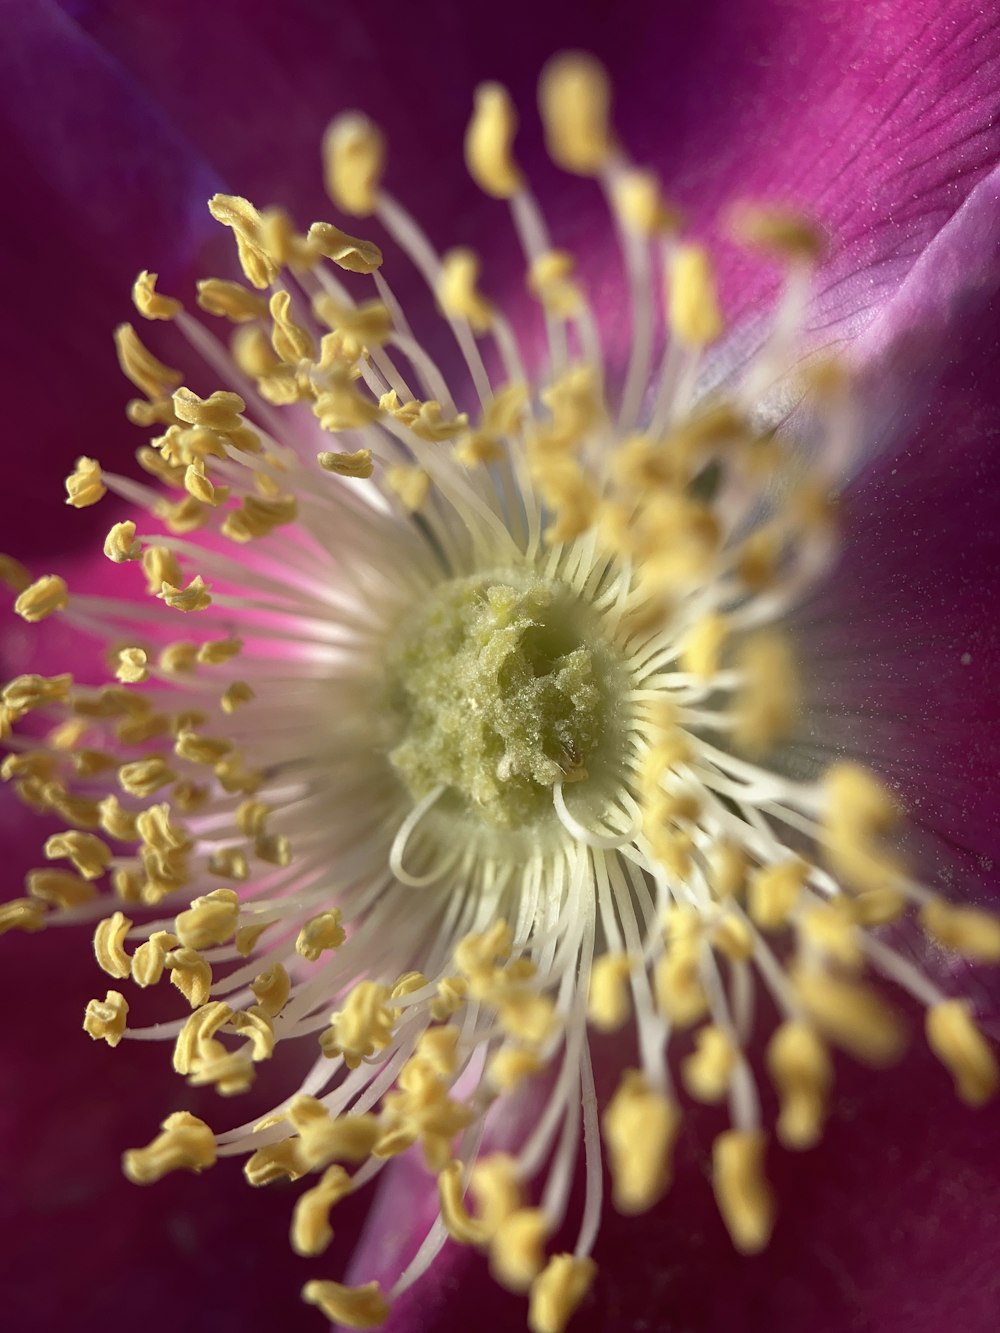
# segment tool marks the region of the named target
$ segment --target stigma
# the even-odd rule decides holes
[[[750,357],[720,380],[728,339],[712,258],[613,134],[609,81],[593,58],[567,53],[544,69],[538,99],[551,158],[603,193],[633,320],[626,355],[610,354],[572,256],[557,247],[515,156],[516,109],[498,84],[478,89],[464,150],[475,184],[507,207],[548,339],[543,365],[528,364],[517,330],[480,286],[481,259],[465,248],[441,254],[383,183],[388,155],[381,132],[359,113],[336,119],[323,141],[324,183],[339,218],[299,229],[283,211],[217,194],[209,210],[232,233],[240,275],[198,282],[195,314],[144,271],[132,290],[139,317],[174,324],[193,355],[185,372],[162,363],[130,323],[115,332],[119,366],[136,391],[127,416],[150,437],[136,451],[144,481],[81,456],[65,487],[73,509],[114,496],[130,510],[109,527],[103,555],[121,569],[122,599],[94,595],[0,556],[16,613],[31,624],[57,615],[106,646],[106,682],[25,673],[2,690],[3,776],[31,809],[60,818],[22,897],[0,907],[2,929],[90,922],[97,965],[115,985],[85,1006],[85,1032],[108,1043],[168,1038],[177,1076],[228,1098],[251,1095],[257,1068],[284,1040],[314,1051],[313,1068],[280,1104],[220,1130],[181,1110],[122,1162],[137,1185],[239,1155],[250,1185],[303,1181],[289,1229],[295,1252],[318,1260],[332,1239],[331,1211],[405,1151],[421,1156],[440,1208],[428,1235],[388,1290],[316,1276],[302,1297],[345,1327],[377,1328],[450,1238],[485,1252],[496,1281],[526,1295],[532,1333],[560,1333],[593,1284],[605,1166],[615,1209],[644,1214],[668,1193],[681,1118],[693,1103],[724,1104],[730,1119],[712,1146],[712,1187],[733,1245],[749,1254],[766,1247],[778,1212],[763,1170],[770,1135],[794,1152],[820,1141],[830,1098],[833,1047],[878,1067],[901,1057],[906,1035],[883,982],[925,1009],[927,1040],[971,1106],[994,1095],[999,1070],[968,1001],[945,990],[935,951],[1000,962],[1000,922],[923,884],[898,851],[903,811],[875,774],[846,761],[803,781],[789,760],[809,686],[786,623],[837,554],[837,492],[857,446],[849,368],[810,358],[799,336],[822,240],[810,222],[784,210],[744,208],[733,222],[740,239],[783,274],[769,326]],[[367,228],[379,226],[415,268],[451,335],[465,398],[413,331]],[[597,1107],[589,1034],[629,1030],[632,1056],[606,1106]],[[174,1023],[137,1024],[142,992],[167,980],[180,994]],[[754,1016],[760,990],[779,1017],[765,1032]],[[570,1186],[583,1158],[583,1205],[573,1213]],[[778,1093],[775,1124],[764,1115],[763,1080]]]

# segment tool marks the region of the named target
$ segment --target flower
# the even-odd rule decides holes
[[[135,659],[128,662],[128,667],[134,670],[137,668],[141,669],[141,664],[137,664]],[[103,1021],[108,1021],[106,1020],[100,1020]]]

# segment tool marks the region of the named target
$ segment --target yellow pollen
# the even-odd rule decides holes
[[[716,341],[723,331],[723,323],[717,300],[714,277],[709,256],[703,247],[692,245],[678,246],[672,254],[668,279],[668,318],[671,331],[681,343],[690,348],[701,349]]]
[[[114,563],[123,563],[140,559],[142,552],[141,544],[136,538],[136,524],[129,519],[114,524],[108,534],[103,547],[105,556]]]
[[[374,1329],[382,1325],[389,1317],[390,1306],[382,1294],[377,1281],[356,1287],[348,1287],[332,1281],[315,1279],[306,1283],[302,1290],[302,1298],[306,1303],[317,1306],[328,1320],[350,1329]]]
[[[123,948],[124,941],[133,924],[131,920],[119,911],[97,925],[94,936],[94,951],[99,967],[109,975],[117,979],[125,978],[131,974],[131,961]]]
[[[618,1030],[627,1022],[632,1010],[628,985],[633,965],[625,954],[607,953],[596,959],[592,968],[588,1006],[588,1017],[591,1023],[598,1031],[609,1032]]]
[[[790,262],[811,265],[822,259],[825,248],[825,239],[819,228],[807,217],[781,208],[744,205],[734,210],[731,221],[732,230],[736,239],[744,245],[765,251]]]
[[[631,168],[617,176],[614,182],[614,199],[620,214],[625,223],[642,236],[667,235],[677,232],[681,225],[681,216],[664,202],[658,181],[652,172]]]
[[[602,1131],[608,1152],[614,1204],[618,1212],[636,1214],[647,1211],[666,1193],[671,1179],[673,1148],[680,1125],[680,1109],[662,1093],[652,1088],[638,1070],[626,1070],[602,1117]]]
[[[483,83],[476,88],[474,96],[474,110],[466,132],[464,149],[466,166],[472,179],[486,194],[498,199],[508,199],[519,193],[525,184],[513,155],[513,145],[518,125],[517,113],[506,89],[498,83]]]
[[[602,65],[593,57],[583,52],[568,52],[553,57],[544,68],[539,83],[539,106],[545,130],[547,148],[554,162],[566,170],[584,176],[596,175],[608,164],[613,147],[609,121],[611,94],[609,79]]]
[[[76,461],[73,472],[66,480],[67,499],[66,503],[75,508],[88,507],[96,503],[108,492],[102,481],[100,464],[91,458],[81,456]]]
[[[446,315],[467,320],[475,333],[486,333],[491,326],[494,314],[493,307],[480,293],[477,286],[481,262],[472,250],[465,248],[449,250],[443,257],[441,279],[437,294],[440,305]]]
[[[250,283],[258,289],[265,289],[275,282],[279,274],[279,267],[266,246],[263,220],[258,210],[243,197],[217,194],[209,202],[209,211],[216,220],[233,230],[236,240],[239,260],[244,273]]]
[[[354,112],[339,116],[331,122],[325,133],[322,146],[325,186],[330,199],[338,209],[354,216],[369,216],[377,209],[378,191],[385,160],[385,142],[382,133],[369,118],[360,113]]]
[[[0,936],[15,929],[30,933],[44,929],[47,912],[45,903],[28,898],[19,898],[0,903]]]
[[[920,909],[920,921],[925,931],[940,945],[967,958],[984,963],[1000,963],[1000,921],[986,912],[975,908],[958,906],[933,898]]]
[[[226,318],[237,325],[264,319],[269,311],[266,301],[237,282],[212,278],[201,280],[197,283],[198,305],[208,313]]]
[[[381,267],[383,260],[382,252],[378,246],[366,240],[350,236],[332,224],[325,222],[315,222],[310,227],[308,235],[310,242],[316,246],[322,255],[331,260],[339,267],[354,273],[371,274]]]
[[[795,990],[807,1013],[826,1037],[859,1059],[876,1066],[891,1064],[901,1055],[904,1044],[904,1034],[899,1021],[870,988],[857,981],[842,978],[816,970],[797,968],[792,975]]]
[[[490,1272],[498,1282],[512,1292],[526,1292],[544,1266],[544,1244],[551,1232],[551,1222],[541,1208],[521,1208],[510,1214],[500,1223],[490,1241]]]
[[[476,1246],[484,1244],[489,1237],[487,1228],[471,1217],[465,1206],[463,1198],[463,1168],[460,1162],[453,1160],[448,1163],[438,1176],[438,1186],[442,1220],[449,1235],[458,1242]]]
[[[179,1111],[167,1117],[162,1124],[163,1132],[144,1148],[130,1150],[123,1155],[123,1170],[128,1179],[137,1184],[147,1184],[155,1182],[171,1171],[183,1169],[198,1173],[214,1165],[216,1158],[215,1140],[211,1130],[204,1122],[187,1112]]]
[[[183,995],[192,1009],[198,1009],[208,1001],[212,982],[211,967],[197,951],[189,947],[172,948],[165,956],[164,962],[170,973],[170,981]]]
[[[820,1137],[826,1114],[827,1097],[833,1078],[832,1064],[825,1046],[814,1030],[804,1023],[789,1020],[776,1029],[767,1046],[767,1066],[782,1101],[777,1124],[778,1139],[786,1148],[800,1150],[812,1147]]]
[[[342,1166],[334,1165],[327,1168],[318,1184],[301,1195],[296,1205],[290,1235],[292,1247],[298,1255],[313,1257],[323,1252],[329,1244],[334,1234],[329,1222],[329,1210],[352,1190],[351,1179]]]
[[[551,1256],[543,1271],[533,1281],[530,1291],[528,1325],[531,1333],[562,1333],[577,1308],[590,1289],[597,1272],[597,1266],[590,1257],[576,1258],[568,1253]]]
[[[343,476],[364,479],[371,478],[374,468],[372,451],[368,448],[352,452],[320,452],[317,457],[320,467],[327,471]]]
[[[764,1175],[765,1135],[759,1131],[733,1130],[723,1131],[713,1144],[713,1184],[720,1211],[735,1246],[741,1253],[754,1254],[765,1248],[770,1238],[774,1220],[774,1202]]]
[[[69,603],[68,589],[64,580],[59,575],[47,575],[38,579],[21,592],[15,600],[14,609],[17,614],[30,623],[38,622],[58,611],[65,610]]]
[[[120,992],[109,990],[104,1001],[93,999],[87,1004],[83,1026],[84,1030],[93,1040],[105,1040],[110,1047],[116,1047],[124,1036],[129,1008],[128,1003]]]
[[[953,1075],[957,1095],[970,1106],[982,1106],[994,1096],[1000,1083],[1000,1071],[995,1054],[974,1023],[968,1001],[954,999],[941,1002],[929,1008],[926,1015],[926,1032],[929,1045]]]
[[[31,583],[31,576],[25,567],[19,562],[6,554],[0,553],[0,582],[16,593],[23,592]]]
[[[143,270],[136,279],[132,291],[133,301],[139,313],[144,317],[151,320],[172,320],[183,308],[181,302],[156,291],[158,274]]]
[[[164,581],[155,595],[173,609],[185,612],[200,611],[206,609],[211,603],[211,595],[200,575],[196,575],[184,589]]]
[[[731,1076],[737,1060],[737,1054],[728,1035],[715,1026],[707,1025],[695,1032],[695,1052],[684,1060],[682,1067],[682,1079],[689,1094],[697,1100],[707,1103],[717,1103],[723,1101],[728,1094]]]

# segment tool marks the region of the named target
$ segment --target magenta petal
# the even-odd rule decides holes
[[[116,323],[134,316],[128,296],[138,270],[159,267],[166,289],[186,270],[211,225],[203,204],[217,184],[201,158],[121,68],[55,5],[42,0],[37,4],[5,7],[5,38],[0,56],[0,170],[10,184],[0,222],[0,246],[5,256],[5,317],[0,323],[0,356],[8,389],[5,405],[5,483],[21,500],[5,513],[4,546],[25,557],[64,549],[78,539],[64,523],[62,479],[79,453],[100,453],[109,464],[124,458],[138,441],[122,414],[130,387],[117,371],[111,335]],[[93,527],[90,514],[74,530]]]

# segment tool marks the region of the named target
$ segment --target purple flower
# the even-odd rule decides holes
[[[605,348],[612,402],[627,382],[632,320],[606,205],[592,182],[553,171],[530,113],[537,71],[555,49],[578,45],[598,52],[615,79],[615,126],[634,161],[655,167],[693,235],[708,243],[730,333],[706,353],[674,311],[703,382],[734,400],[758,359],[790,270],[732,245],[723,219],[738,198],[792,205],[821,224],[830,240],[807,307],[788,301],[794,345],[771,369],[835,353],[854,368],[857,399],[788,417],[794,439],[832,447],[847,422],[852,477],[841,500],[839,555],[779,622],[802,665],[802,724],[778,763],[784,780],[806,788],[837,759],[876,769],[912,815],[904,850],[920,881],[967,905],[992,901],[1000,770],[991,669],[996,663],[995,303],[1000,32],[978,6],[765,5],[714,4],[672,13],[505,13],[474,24],[443,6],[384,7],[374,19],[326,6],[215,5],[207,16],[186,3],[139,15],[120,4],[42,4],[11,12],[0,100],[13,194],[4,215],[8,276],[8,491],[27,500],[7,513],[4,545],[40,576],[61,569],[72,588],[122,586],[99,549],[106,509],[64,514],[59,483],[79,454],[126,474],[136,429],[123,422],[108,342],[138,270],[158,265],[162,290],[188,299],[195,275],[240,276],[203,203],[219,191],[286,206],[300,223],[328,215],[315,153],[329,116],[358,105],[384,125],[390,145],[385,181],[441,250],[469,242],[484,257],[483,285],[521,337],[533,376],[548,377],[545,329],[502,207],[473,188],[458,168],[473,89],[485,77],[506,82],[525,124],[515,153],[542,204],[556,243],[577,253]],[[202,1181],[174,1175],[147,1192],[117,1179],[119,1153],[183,1105],[213,1125],[240,1121],[210,1088],[188,1089],[168,1071],[160,1044],[94,1051],[75,1029],[97,975],[76,930],[50,930],[40,941],[3,944],[19,984],[4,1039],[16,1089],[1,1110],[12,1151],[4,1208],[19,1276],[7,1298],[17,1328],[104,1327],[115,1316],[239,1329],[319,1318],[296,1307],[297,1288],[316,1275],[392,1286],[437,1213],[436,1187],[414,1149],[388,1166],[377,1190],[336,1204],[332,1246],[308,1261],[287,1252],[288,1215],[304,1184],[249,1193],[230,1161]],[[808,1153],[769,1152],[779,1222],[763,1255],[734,1250],[711,1196],[712,1140],[730,1124],[723,1110],[686,1102],[670,1192],[638,1219],[604,1206],[594,1255],[600,1271],[572,1328],[993,1328],[998,1119],[955,1100],[946,1073],[917,1036],[912,1053],[886,1073],[839,1059],[823,1141]],[[429,1272],[396,1303],[389,1328],[518,1327],[525,1302],[494,1287],[477,1250],[450,1243]],[[933,950],[914,928],[876,939],[938,995],[969,995],[986,1031],[996,1032],[996,975]],[[100,679],[104,663],[57,614],[37,628],[17,622],[3,636],[4,679],[32,670]],[[883,890],[896,851],[874,837],[884,798],[854,771],[839,874],[861,893]],[[387,244],[385,272],[421,340],[451,378],[461,372],[424,289]],[[39,843],[66,820],[31,821],[9,800],[0,808],[6,842],[25,869],[40,864]],[[256,1067],[265,1108],[298,1090],[312,1056],[281,1051]],[[531,982],[505,1020],[492,971],[480,997],[518,1049],[535,1050]],[[535,477],[558,521],[574,526],[582,500],[535,457]],[[749,1049],[769,1124],[774,1112],[762,1055],[775,1020],[763,991]],[[611,1101],[623,1063],[617,1038],[593,1039],[599,1104]],[[523,1100],[487,1137],[516,1150],[548,1093]],[[140,328],[142,339],[172,366],[191,358],[167,323]],[[758,419],[733,429],[741,448],[789,411],[787,400],[769,391]],[[393,761],[414,804],[437,789],[405,755]],[[559,715],[564,776],[590,742]],[[442,686],[407,636],[398,650],[427,692]],[[151,915],[174,917],[191,897],[232,881],[203,878]],[[581,1174],[558,1245],[572,1248],[585,1198]],[[719,700],[682,696],[684,730],[709,743],[694,716]],[[820,955],[850,946],[825,917],[810,942]],[[536,785],[557,789],[572,829],[575,789],[534,769]],[[971,923],[944,910],[935,933],[958,944]],[[143,1021],[172,1021],[179,1011],[156,991]],[[963,1028],[959,1073],[984,1069]],[[752,1172],[748,1227],[767,1230]],[[350,1065],[350,1035],[334,1023],[330,1047]],[[694,263],[694,319],[711,305]],[[402,846],[434,868],[434,850],[404,836]],[[851,959],[840,958],[845,1004],[855,995]],[[397,434],[437,479],[420,438]],[[606,485],[604,460],[571,475]],[[590,695],[575,685],[573,715],[587,719]],[[663,1004],[680,1003],[678,979],[660,983]],[[750,1250],[737,1202],[728,1230]],[[827,808],[792,806],[802,829]],[[703,1080],[719,1073],[710,1048],[701,1058]],[[838,1020],[810,1013],[818,1028],[837,1036]],[[318,432],[307,405],[295,429]],[[198,392],[230,387],[202,374]],[[396,478],[405,504],[415,473]],[[715,485],[707,466],[686,480]],[[265,572],[250,544],[246,569]],[[655,412],[655,382],[639,417]]]

